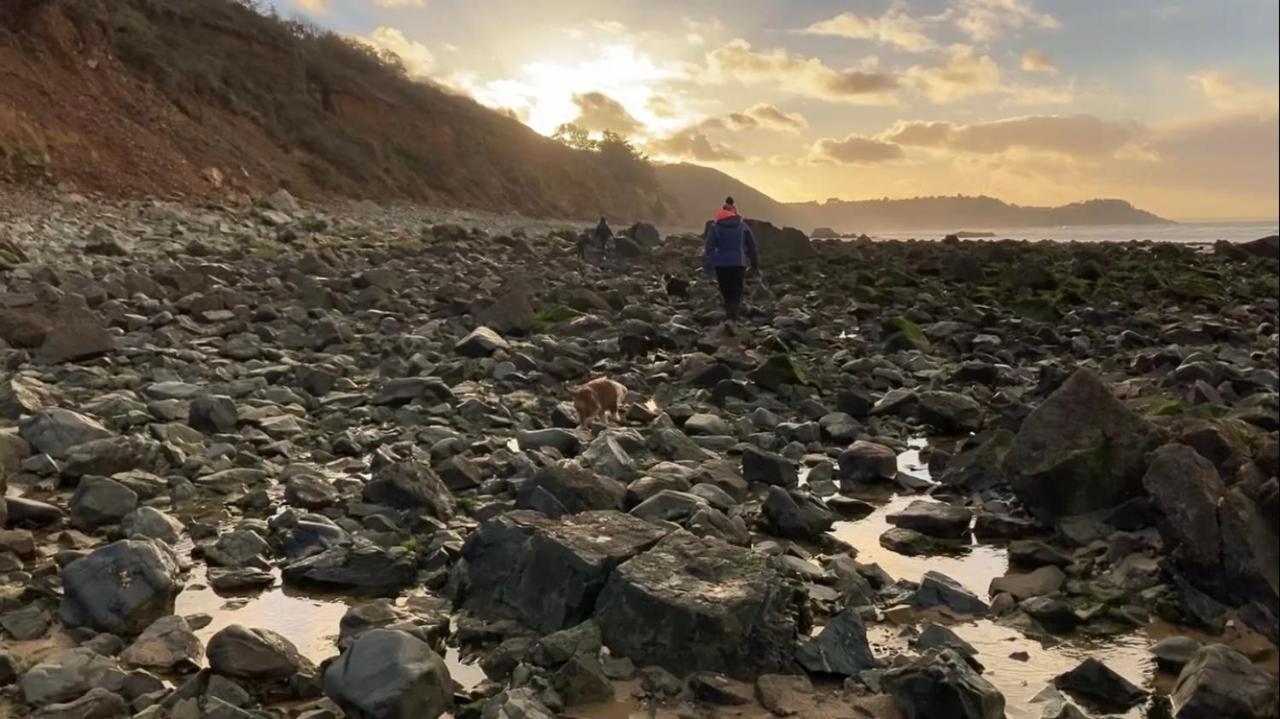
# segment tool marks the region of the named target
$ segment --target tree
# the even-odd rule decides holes
[[[587,130],[573,123],[563,123],[557,127],[553,135],[554,139],[574,149],[581,150],[599,150],[599,143],[591,139]]]

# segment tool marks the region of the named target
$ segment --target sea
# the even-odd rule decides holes
[[[1074,241],[1078,242],[1141,241],[1145,240],[1163,242],[1199,244],[1211,244],[1219,240],[1231,242],[1247,242],[1278,233],[1279,220],[1249,220],[1243,221],[1188,222],[1153,225],[1114,225],[1002,228],[991,230],[993,236],[973,239],[1001,239]],[[905,229],[901,230],[883,230],[867,234],[874,239],[939,239],[950,232],[936,229],[922,230]],[[985,228],[965,228],[960,232],[983,232]]]

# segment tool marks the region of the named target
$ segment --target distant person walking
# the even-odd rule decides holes
[[[614,238],[613,232],[607,222],[606,218],[602,216],[597,225],[594,234],[595,239],[599,245],[602,255],[607,255],[607,250],[608,242]]]
[[[726,319],[726,329],[732,332],[739,317],[745,286],[745,276],[748,268],[758,272],[759,264],[755,239],[750,229],[738,213],[733,198],[729,196],[706,230],[703,263],[705,271],[709,274],[714,272],[723,301]]]

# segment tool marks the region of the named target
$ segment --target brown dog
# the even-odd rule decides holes
[[[601,377],[590,381],[569,391],[580,420],[580,426],[586,426],[591,419],[598,416],[607,424],[611,413],[616,421],[621,419],[621,410],[626,399],[628,391],[626,387],[616,381]]]

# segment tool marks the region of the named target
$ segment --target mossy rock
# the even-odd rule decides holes
[[[915,323],[904,317],[897,317],[887,321],[883,327],[888,334],[885,339],[886,350],[891,352],[898,351],[905,351],[914,349],[924,351],[930,349],[931,344],[920,327]]]
[[[555,326],[579,318],[585,314],[562,304],[553,304],[544,307],[536,314],[531,328],[536,332],[545,332]]]
[[[805,385],[809,383],[805,372],[790,354],[774,354],[758,367],[747,375],[755,384],[776,392],[782,385]]]

